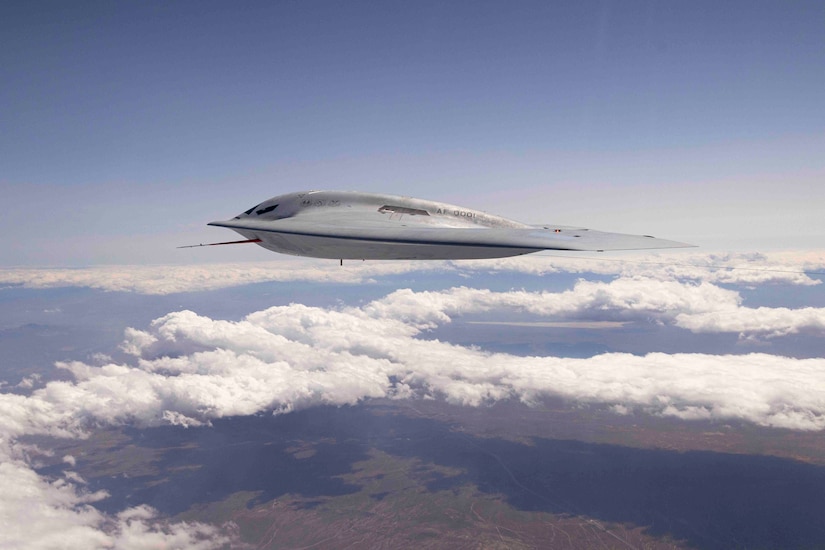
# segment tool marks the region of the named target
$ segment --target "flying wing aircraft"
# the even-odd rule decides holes
[[[547,250],[589,251],[655,249],[689,247],[693,245],[651,237],[597,231],[584,228],[550,224],[530,225],[459,206],[408,197],[358,192],[326,191],[306,191],[273,197],[226,221],[214,221],[208,225],[230,228],[243,236],[246,240],[193,246],[207,246],[227,244],[255,243],[271,251],[294,255],[333,259],[473,259],[509,257]]]

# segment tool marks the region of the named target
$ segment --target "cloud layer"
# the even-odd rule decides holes
[[[329,282],[352,284],[370,282],[377,277],[410,272],[455,272],[469,276],[476,272],[512,272],[542,275],[557,273],[591,273],[628,277],[643,277],[661,280],[687,280],[734,284],[750,284],[781,283],[799,285],[813,285],[821,282],[801,272],[825,272],[825,253],[817,251],[762,254],[680,254],[676,255],[632,254],[606,256],[601,258],[572,254],[566,256],[541,254],[506,259],[452,262],[433,261],[429,262],[345,262],[342,269],[336,262],[282,256],[274,262],[175,266],[105,266],[73,269],[59,268],[0,268],[0,285],[10,285],[28,288],[87,287],[110,291],[138,292],[144,294],[164,294],[210,290],[253,283],[298,281]]]
[[[547,395],[685,418],[743,419],[762,425],[808,430],[825,429],[825,399],[815,389],[825,382],[825,359],[800,360],[765,354],[718,356],[702,354],[606,354],[584,359],[516,356],[490,353],[421,337],[423,331],[448,322],[458,313],[523,308],[546,315],[575,311],[576,301],[596,299],[600,309],[623,297],[620,307],[635,304],[641,312],[697,309],[703,316],[706,305],[723,299],[735,303],[735,293],[713,287],[666,287],[659,298],[640,304],[619,283],[580,283],[572,292],[546,295],[520,292],[498,293],[462,288],[441,292],[398,291],[360,308],[326,309],[295,305],[276,307],[251,314],[239,322],[216,321],[187,311],[172,313],[154,321],[147,331],[131,331],[123,347],[136,356],[143,386],[129,385],[133,398],[153,405],[142,409],[131,404],[126,410],[141,422],[153,423],[165,418],[181,422],[203,422],[213,417],[272,409],[290,409],[319,403],[334,404],[352,403],[367,397],[442,397],[454,403],[477,405],[494,400],[515,398],[529,403]],[[91,384],[109,368],[119,378],[121,366],[98,368],[76,363],[67,366],[79,380],[78,385]],[[107,380],[99,385],[110,389],[115,381]],[[635,286],[649,289],[649,281]]]
[[[482,351],[426,338],[426,331],[452,321],[456,316],[483,313],[488,316],[518,311],[553,320],[630,321],[652,319],[697,331],[734,331],[746,336],[779,336],[800,331],[825,332],[825,309],[743,308],[737,293],[708,283],[688,284],[637,279],[618,279],[608,283],[580,281],[573,289],[558,293],[498,292],[460,287],[438,292],[397,291],[361,307],[321,308],[295,304],[258,311],[237,322],[209,318],[190,311],[173,312],[155,320],[145,330],[128,329],[121,349],[135,358],[131,363],[94,365],[78,362],[58,364],[72,373],[74,381],[52,381],[27,396],[3,393],[0,408],[7,437],[36,433],[73,436],[96,423],[153,425],[163,423],[194,425],[219,417],[326,404],[345,404],[371,397],[434,397],[472,406],[499,399],[518,399],[528,402],[551,396],[685,418],[738,419],[762,425],[804,430],[825,429],[825,399],[815,389],[825,384],[825,359],[796,359],[766,354],[716,356],[704,354],[606,354],[584,359],[549,357],[523,357]]]
[[[739,293],[705,282],[697,284],[637,278],[620,278],[607,282],[580,280],[569,290],[558,293],[517,291],[493,292],[485,289],[459,288],[435,292],[398,291],[367,307],[382,315],[390,315],[391,311],[406,318],[432,323],[449,321],[449,315],[473,314],[501,310],[517,311],[545,317],[590,321],[604,321],[655,320],[663,324],[670,324],[698,333],[737,333],[744,338],[784,336],[800,332],[825,333],[825,308],[744,308]]]

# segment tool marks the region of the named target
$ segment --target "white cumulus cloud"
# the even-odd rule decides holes
[[[738,333],[744,337],[777,337],[800,332],[825,333],[825,308],[751,308],[743,306],[740,293],[707,282],[697,283],[658,280],[639,277],[627,278],[622,277],[608,282],[579,280],[571,290],[556,293],[517,291],[502,292],[462,287],[441,291],[414,292],[410,290],[400,290],[368,305],[367,310],[383,317],[393,316],[423,325],[449,322],[450,316],[498,311],[513,311],[554,318],[595,321],[625,321],[653,319],[699,333],[725,332]]]
[[[127,364],[110,363],[98,366],[75,361],[58,365],[74,374],[74,381],[53,381],[27,395],[2,394],[0,405],[6,433],[12,436],[35,433],[75,436],[98,423],[152,425],[167,423],[196,426],[222,416],[247,415],[266,410],[287,410],[319,404],[350,404],[369,397],[442,397],[452,402],[476,406],[492,400],[516,398],[529,403],[548,395],[674,416],[746,420],[762,425],[808,430],[825,428],[825,398],[816,390],[825,384],[825,359],[796,359],[766,354],[716,356],[704,354],[605,354],[589,358],[523,357],[483,351],[426,338],[425,330],[451,321],[452,316],[469,311],[521,308],[544,316],[591,310],[671,315],[706,315],[714,303],[737,304],[737,294],[708,284],[650,287],[650,281],[635,281],[636,285],[651,292],[634,292],[634,281],[619,280],[609,283],[582,283],[583,289],[558,293],[493,292],[462,288],[439,292],[398,291],[364,306],[329,309],[294,304],[258,311],[237,322],[209,318],[190,311],[173,312],[153,321],[145,330],[129,329],[124,346],[135,358]]]

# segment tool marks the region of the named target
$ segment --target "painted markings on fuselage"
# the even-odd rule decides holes
[[[456,217],[471,218],[477,218],[478,214],[474,212],[470,211],[458,210],[454,210],[442,209],[440,208],[436,210],[436,214],[447,215],[451,214]]]
[[[441,208],[437,208],[434,215],[449,216],[471,220],[477,222],[488,219],[477,212],[466,210]],[[343,203],[338,199],[332,199],[328,200],[318,199],[313,199],[307,196],[299,197],[299,207],[303,208],[316,207],[339,207]],[[420,213],[428,216],[428,211],[424,209],[414,209],[415,213]]]

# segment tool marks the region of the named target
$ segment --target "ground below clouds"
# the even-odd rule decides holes
[[[375,403],[352,407],[317,407],[280,416],[266,415],[215,420],[212,428],[167,427],[100,432],[87,442],[62,442],[56,456],[71,454],[77,458],[76,470],[88,480],[91,489],[107,489],[112,496],[96,505],[111,513],[142,502],[179,519],[237,523],[243,539],[259,548],[319,543],[325,548],[350,544],[466,543],[471,540],[530,547],[542,546],[552,538],[559,547],[584,548],[603,543],[612,548],[623,541],[632,546],[717,548],[752,547],[803,548],[825,546],[825,465],[812,463],[825,457],[825,446],[816,434],[702,423],[686,423],[648,417],[623,417],[593,408],[570,407],[558,401],[536,409],[513,403],[475,409],[421,401]],[[57,473],[66,465],[43,466],[41,474]]]

